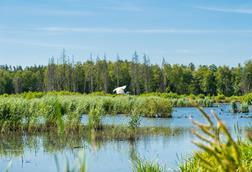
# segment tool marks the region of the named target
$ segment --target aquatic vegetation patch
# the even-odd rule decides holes
[[[249,104],[244,102],[242,103],[237,102],[233,101],[232,101],[230,105],[231,109],[231,112],[236,113],[249,113]]]
[[[7,128],[11,128],[12,130],[19,129],[28,126],[31,130],[42,124],[48,127],[58,126],[59,128],[64,122],[64,125],[75,126],[81,123],[81,116],[84,114],[89,114],[90,119],[89,123],[90,127],[99,128],[99,122],[102,115],[111,114],[131,114],[132,110],[136,109],[139,115],[150,117],[171,117],[172,105],[170,101],[166,99],[158,97],[148,97],[144,98],[135,96],[102,96],[68,95],[52,95],[54,96],[47,95],[40,98],[29,98],[29,99],[21,97],[0,97],[0,122],[1,130],[3,131]],[[61,123],[58,122],[62,119]]]

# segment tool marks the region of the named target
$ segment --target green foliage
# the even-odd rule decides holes
[[[241,80],[241,84],[240,82],[242,90],[246,93],[251,93],[252,91],[252,60],[250,60],[246,62],[242,72]]]
[[[229,96],[233,95],[234,93],[233,88],[234,90],[233,83],[232,73],[230,68],[226,66],[219,66],[216,72],[217,90],[217,92],[224,95]]]
[[[173,106],[176,107],[194,107],[194,103],[190,100],[192,100],[192,98],[183,97],[185,98],[173,99],[172,100]],[[206,97],[207,98],[203,97],[205,98],[195,98],[194,101],[199,105],[203,107],[212,107],[213,105],[213,100],[210,99]],[[192,97],[191,95],[190,97]]]
[[[142,58],[144,63],[140,63],[139,56],[135,51],[132,61],[118,59],[116,62],[109,61],[98,58],[96,62],[90,60],[83,62],[71,63],[64,50],[62,56],[58,59],[50,58],[47,66],[31,66],[24,68],[20,66],[15,67],[7,66],[0,66],[0,94],[10,94],[14,93],[19,94],[26,92],[23,96],[28,99],[40,97],[47,93],[30,94],[29,92],[46,92],[63,91],[61,95],[67,95],[67,92],[89,93],[93,93],[98,96],[103,96],[107,93],[112,93],[113,89],[118,86],[124,85],[128,86],[127,90],[133,94],[151,93],[154,96],[160,96],[159,93],[166,93],[160,95],[166,98],[179,98],[179,95],[190,95],[188,94],[200,95],[200,98],[204,99],[204,96],[209,95],[213,96],[218,94],[222,94],[226,96],[230,96],[235,95],[239,96],[245,93],[250,93],[252,90],[252,61],[247,61],[243,66],[239,65],[231,68],[227,66],[205,65],[201,65],[196,68],[194,64],[184,65],[176,64],[172,65],[163,61],[162,66],[151,64],[146,54]]]
[[[218,172],[218,171],[222,172],[223,171],[220,167],[220,162],[217,162],[215,158],[211,155],[205,152],[198,152],[191,158],[187,160],[185,164],[180,165],[180,171],[185,172],[207,172],[214,171]],[[239,167],[236,168],[239,168],[233,171],[245,171],[243,172],[251,171],[252,169],[251,156],[252,158],[252,148],[251,144],[241,143],[238,144],[238,148],[241,154],[240,159],[241,161]],[[211,169],[202,163],[207,163],[213,165],[211,168]],[[224,172],[228,172],[230,171],[226,171]]]
[[[88,115],[89,116],[88,121],[88,125],[90,129],[100,129],[102,125],[101,124],[101,118],[103,114],[104,116],[104,113],[103,108],[99,105],[97,106],[95,106],[91,107],[90,111]]]
[[[172,109],[172,103],[167,99],[156,97],[147,97],[145,98],[138,98],[136,101],[134,106],[138,109],[138,113],[148,117],[162,117],[166,118],[167,117],[171,117]]]
[[[250,93],[243,96],[243,101],[249,104],[250,105],[252,105],[252,93]]]
[[[129,125],[131,129],[135,129],[139,127],[140,125],[140,114],[139,116],[138,111],[139,110],[135,109],[131,112],[130,118]]]
[[[222,94],[217,94],[219,95],[215,96],[215,101],[217,102],[221,102],[219,103],[224,102],[225,102],[225,98],[227,98]]]
[[[6,97],[0,97],[0,121],[2,130],[8,129],[15,130],[24,128],[23,129],[31,131],[36,130],[37,127],[44,126],[49,129],[51,127],[62,128],[63,124],[67,128],[78,129],[78,127],[81,123],[81,117],[85,114],[89,114],[89,124],[91,128],[101,128],[100,121],[102,116],[106,114],[121,114],[132,115],[133,121],[137,121],[137,116],[156,117],[171,117],[172,107],[172,103],[167,99],[159,97],[152,97],[126,96],[103,96],[81,95],[61,95],[55,94],[53,95],[45,95],[40,98],[32,96],[28,98],[25,96],[14,95]],[[37,96],[37,93],[33,94]],[[131,112],[137,110],[133,113]],[[27,94],[31,95],[32,93]]]
[[[146,93],[139,95],[141,96],[145,96],[143,97],[148,96],[153,96],[167,98],[173,99],[172,98],[176,99],[181,97],[182,96],[184,95],[179,95],[176,93],[169,92],[169,93],[154,92],[149,92],[151,93]]]
[[[252,149],[251,144],[245,144],[240,142],[236,143],[230,134],[226,127],[218,117],[216,113],[212,112],[214,117],[217,122],[216,126],[210,117],[210,116],[203,111],[203,109],[199,108],[206,120],[208,124],[203,124],[193,121],[194,124],[198,127],[201,132],[193,131],[194,135],[200,140],[194,142],[197,146],[203,150],[203,152],[198,152],[190,159],[185,163],[180,166],[181,171],[191,172],[212,171],[216,172],[218,171],[223,172],[240,171],[238,172],[252,171],[252,162],[250,158],[248,158],[252,156]]]
[[[154,162],[142,161],[144,160],[138,159],[136,162],[135,168],[137,168],[133,171],[138,172],[163,172],[164,170],[158,163]]]

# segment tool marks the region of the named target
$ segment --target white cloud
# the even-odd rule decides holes
[[[196,6],[195,8],[203,10],[212,11],[220,12],[233,13],[248,14],[252,14],[252,9],[250,8],[245,8],[247,9],[243,8],[224,8],[212,7]]]
[[[106,34],[193,34],[244,34],[248,34],[249,37],[252,33],[252,29],[237,30],[227,29],[182,29],[164,28],[160,29],[150,28],[138,28],[134,29],[132,28],[128,28],[100,27],[65,27],[53,26],[51,27],[43,27],[35,28],[37,27],[18,28],[0,27],[0,33],[24,33],[22,32],[36,33],[38,32],[48,34],[72,33],[85,33]]]
[[[167,28],[161,29],[157,29],[145,28],[139,29],[119,28],[102,28],[96,27],[98,28],[84,27],[45,27],[41,28],[37,28],[36,30],[51,32],[71,32],[90,33],[128,33],[147,34],[197,34],[216,33],[234,33],[232,34],[239,33],[252,33],[252,30],[211,30],[191,29],[171,29]]]
[[[37,6],[1,6],[0,9],[0,14],[14,14],[19,13],[17,14],[23,15],[48,16],[85,16],[94,15],[95,13],[91,11],[85,10],[73,10],[69,9],[55,8],[44,6],[39,7]]]

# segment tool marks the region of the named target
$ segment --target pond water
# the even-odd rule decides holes
[[[117,172],[125,172],[132,171],[132,162],[135,156],[147,160],[155,161],[167,167],[168,171],[177,171],[179,162],[183,159],[190,156],[197,148],[190,141],[194,139],[189,130],[193,127],[190,118],[199,121],[205,121],[196,108],[174,108],[173,114],[173,118],[165,119],[141,118],[141,126],[158,126],[176,128],[182,128],[181,132],[175,134],[171,134],[167,136],[143,136],[134,141],[124,140],[103,140],[93,141],[85,137],[71,135],[73,136],[58,137],[51,135],[22,136],[6,135],[0,137],[0,171],[8,166],[9,162],[12,162],[9,172],[45,172],[43,171],[52,172],[57,171],[56,158],[62,172],[67,161],[72,167],[76,161],[77,154],[83,151],[88,171],[97,172],[101,171],[106,172],[116,171]],[[212,108],[226,124],[232,132],[232,135],[235,135],[234,126],[238,124],[242,131],[247,127],[252,126],[252,113],[244,114],[230,114],[228,105],[221,105],[220,107],[208,108],[204,108],[209,114]],[[129,117],[122,115],[111,116],[107,115],[102,120],[103,124],[127,125]],[[82,123],[87,123],[87,116],[83,115]]]

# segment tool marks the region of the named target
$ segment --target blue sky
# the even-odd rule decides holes
[[[35,0],[0,0],[0,64],[21,65],[46,64],[51,56],[59,57],[63,48],[65,48],[68,55],[75,57],[75,61],[83,61],[89,59],[91,52],[94,57],[106,55],[107,59],[115,60],[118,53],[122,59],[131,59],[133,52],[137,51],[140,57],[145,53],[150,57],[152,63],[161,63],[163,57],[170,63],[188,64],[192,62],[196,64],[211,64],[235,66],[239,63],[243,63],[247,60],[252,58],[252,1],[248,0],[178,0],[180,1],[170,0]]]

